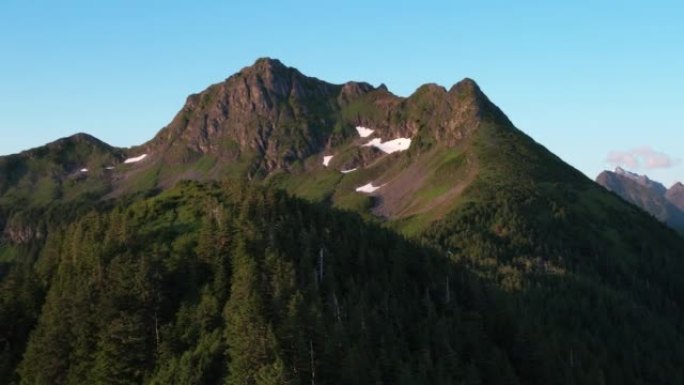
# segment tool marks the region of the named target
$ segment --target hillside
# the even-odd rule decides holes
[[[58,200],[63,201],[75,200],[103,194],[111,183],[111,166],[119,162],[123,156],[122,151],[114,148],[87,134],[77,134],[70,137],[61,139],[43,146],[14,155],[0,157],[0,205],[8,206],[45,205]]]
[[[255,64],[191,97],[176,117],[149,142],[126,150],[104,147],[114,156],[106,188],[71,199],[38,200],[30,188],[17,195],[30,205],[0,200],[5,233],[0,248],[0,346],[3,356],[0,377],[24,384],[108,383],[113,377],[130,384],[194,383],[265,384],[301,383],[476,384],[670,384],[683,382],[684,352],[684,239],[650,215],[585,177],[518,129],[470,78],[447,89],[433,84],[424,85],[406,99],[385,89],[358,82],[335,85],[307,76],[272,59],[259,59]],[[41,162],[56,167],[64,162],[40,154]],[[79,169],[74,166],[54,172],[59,176]],[[15,178],[4,189],[18,191]]]
[[[530,366],[527,361],[535,359],[537,344],[518,351],[520,345],[531,338],[524,329],[507,336],[498,335],[497,327],[514,323],[502,293],[478,283],[469,273],[428,249],[417,246],[380,227],[366,225],[359,217],[318,207],[274,192],[250,189],[242,191],[231,186],[185,184],[154,198],[90,213],[49,238],[36,265],[36,277],[18,272],[3,282],[2,324],[16,326],[2,331],[4,340],[23,344],[29,323],[13,324],[10,320],[38,316],[18,372],[24,384],[107,383],[112,378],[121,383],[305,383],[313,381],[320,383],[443,383],[456,380],[516,383],[540,374],[545,367]],[[39,312],[34,291],[43,279],[48,283],[45,303]]]

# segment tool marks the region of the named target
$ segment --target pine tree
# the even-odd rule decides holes
[[[266,317],[266,305],[260,280],[259,268],[256,259],[247,253],[244,240],[237,240],[237,249],[233,258],[233,273],[230,297],[225,307],[226,327],[226,337],[228,346],[229,366],[227,381],[227,385],[255,385],[277,383],[286,384],[285,369],[279,354],[275,335]]]

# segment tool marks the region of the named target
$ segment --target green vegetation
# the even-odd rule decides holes
[[[469,273],[429,250],[410,243],[382,228],[368,225],[356,216],[316,206],[270,191],[188,183],[156,197],[91,212],[49,237],[34,271],[16,269],[3,283],[2,315],[14,315],[2,321],[3,340],[25,338],[28,331],[9,328],[17,316],[29,320],[21,325],[35,325],[15,378],[6,366],[3,377],[29,384],[125,383],[238,383],[242,384],[323,383],[440,383],[469,380],[503,384],[518,381],[512,360],[485,320],[496,314],[502,321],[507,317],[498,292],[479,284]],[[17,286],[20,280],[43,275],[43,282]],[[4,362],[18,362],[21,350],[8,353]],[[41,311],[35,310],[45,289],[47,293]]]
[[[342,178],[342,174],[334,170],[323,169],[308,173],[292,174],[284,172],[273,174],[266,180],[266,184],[273,187],[285,190],[299,197],[315,202],[326,202],[330,200],[336,186]]]
[[[69,202],[81,200],[87,196],[102,196],[109,188],[110,180],[106,167],[110,166],[121,156],[121,152],[85,134],[78,134],[71,137],[62,139],[38,148],[26,151],[20,154],[0,157],[0,205],[8,207],[43,207],[56,201]],[[88,172],[80,172],[85,168]]]
[[[423,247],[353,214],[298,200],[277,191],[231,185],[186,183],[154,197],[104,206],[62,222],[36,250],[9,271],[0,286],[1,341],[16,341],[5,345],[1,377],[23,384],[131,383],[136,384],[196,383],[320,383],[489,383],[494,384],[661,383],[682,381],[679,369],[684,358],[684,335],[678,326],[683,286],[674,272],[681,271],[681,242],[653,222],[638,230],[649,231],[634,244],[599,252],[584,240],[564,236],[572,210],[548,219],[547,228],[532,230],[526,222],[537,203],[526,196],[501,195],[501,191],[477,201],[471,195],[465,206],[423,234]],[[443,252],[434,251],[426,244],[443,245]]]
[[[264,59],[202,94],[193,95],[178,117],[148,144],[151,156],[139,164],[117,166],[117,175],[101,169],[124,154],[87,136],[75,136],[19,155],[0,158],[0,374],[1,384],[399,384],[492,384],[497,385],[684,384],[684,240],[667,227],[598,186],[516,129],[469,79],[447,91],[432,84],[406,99],[366,85],[335,86],[305,76],[277,62]],[[360,145],[352,127],[358,123],[388,128],[384,135],[415,134],[410,150],[386,156]],[[388,185],[372,196],[354,191],[370,182]],[[364,166],[344,175],[335,170],[353,163]],[[321,165],[322,156],[335,154],[328,169]]]

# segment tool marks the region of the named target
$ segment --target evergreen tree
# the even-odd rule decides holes
[[[232,385],[251,385],[282,384],[287,383],[283,362],[279,355],[277,341],[271,326],[266,316],[266,303],[264,297],[262,283],[259,279],[260,275],[259,268],[254,256],[248,254],[245,240],[238,239],[236,248],[233,258],[233,273],[230,296],[225,308],[226,326],[226,334],[229,362],[227,384]]]

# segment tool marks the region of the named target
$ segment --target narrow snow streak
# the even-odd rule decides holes
[[[369,136],[375,131],[373,130],[365,127],[359,126],[357,126],[356,129],[360,137],[364,138]]]
[[[82,168],[81,170],[80,168],[80,172],[84,173],[90,171],[86,168]]]
[[[357,188],[356,189],[357,192],[370,193],[372,193],[377,190],[384,186],[385,185],[377,186],[373,186],[372,182],[362,186],[361,186]]]
[[[344,170],[339,171],[344,174],[346,174],[354,171],[358,169],[356,168],[352,168],[354,169]]]
[[[408,150],[412,142],[410,138],[399,138],[385,142],[378,138],[376,138],[363,145],[365,147],[371,146],[375,147],[388,154],[396,152]]]
[[[147,155],[148,154],[143,154],[137,157],[129,158],[124,161],[125,164],[136,163],[144,159]]]
[[[332,155],[328,156],[324,156],[323,159],[323,164],[326,168],[327,167],[330,161],[333,157]]]
[[[112,170],[116,167],[110,166],[109,166],[104,169],[108,170]]]

